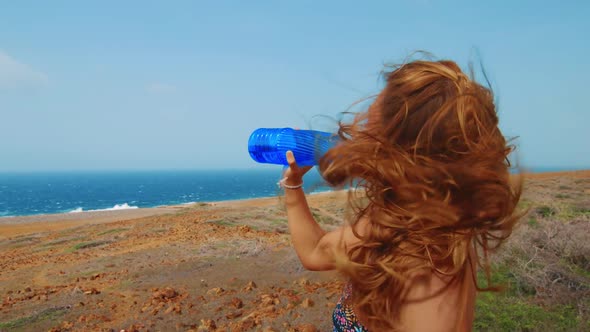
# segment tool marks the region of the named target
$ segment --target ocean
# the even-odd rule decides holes
[[[75,213],[87,211],[129,209],[193,203],[268,197],[282,195],[277,183],[281,176],[281,167],[275,169],[245,170],[189,171],[121,171],[99,172],[47,172],[25,173],[0,173],[0,217],[63,213]],[[305,177],[304,189],[308,192],[317,192],[331,190],[323,182],[317,171],[311,170]]]
[[[275,169],[190,171],[113,171],[101,172],[97,171],[14,173],[0,173],[0,217],[63,213],[75,213],[87,211],[129,209],[193,203],[268,197],[282,195],[277,183],[281,176],[281,166]],[[306,176],[304,188],[308,193],[331,190],[323,182],[321,177],[314,167]],[[539,172],[570,170],[557,168],[537,168],[528,171]]]

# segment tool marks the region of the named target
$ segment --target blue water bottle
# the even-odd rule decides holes
[[[299,166],[312,166],[317,165],[320,159],[325,153],[339,142],[339,137],[334,134],[326,132],[311,130],[297,130],[290,128],[259,128],[252,133],[248,142],[248,148],[251,158],[260,163],[265,163],[287,165],[286,154],[289,150],[293,152],[296,161]]]

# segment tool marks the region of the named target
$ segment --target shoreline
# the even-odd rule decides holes
[[[233,207],[248,206],[262,206],[274,203],[283,196],[278,195],[274,196],[269,196],[212,201],[204,201],[147,207],[113,210],[100,210],[76,212],[74,213],[69,212],[14,216],[0,216],[0,238],[5,237],[2,229],[7,228],[23,227],[32,224],[47,225],[53,223],[66,223],[79,224],[112,222],[116,221],[134,219],[172,213],[200,205],[205,206],[229,206]],[[564,171],[537,173],[522,173],[522,175],[529,179],[544,179],[562,176],[568,176],[574,178],[579,178],[590,177],[590,169],[586,170]],[[306,195],[316,195],[337,194],[347,191],[344,189],[338,189],[307,193]]]
[[[223,200],[201,201],[194,201],[190,202],[159,205],[146,207],[139,207],[119,209],[105,209],[89,210],[49,213],[45,213],[25,215],[0,216],[0,225],[7,224],[14,224],[32,222],[44,222],[37,219],[54,219],[63,217],[64,220],[75,219],[85,219],[79,217],[88,216],[101,215],[116,214],[120,213],[125,214],[133,214],[133,212],[141,212],[149,210],[159,210],[164,209],[173,211],[198,205],[213,205],[238,202],[249,202],[259,200],[264,200],[281,197],[283,195],[266,196],[231,199]],[[309,193],[305,195],[313,195],[322,194],[340,191],[341,190],[327,190],[325,191],[316,191]]]
[[[26,216],[20,216],[0,219],[0,241],[10,238],[33,234],[44,233],[91,225],[105,224],[166,215],[176,213],[200,206],[207,207],[238,209],[250,207],[263,207],[275,205],[279,202],[282,196],[270,196],[272,197],[251,198],[236,200],[229,200],[210,202],[198,202],[191,204],[163,206],[158,207],[118,210],[96,211],[92,211],[73,213],[50,214]],[[307,195],[319,198],[323,196],[334,196],[347,195],[344,190],[313,193]]]

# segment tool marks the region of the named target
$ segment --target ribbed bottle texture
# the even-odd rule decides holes
[[[248,148],[251,158],[260,163],[264,163],[288,165],[286,158],[286,152],[290,150],[294,154],[297,164],[301,166],[310,166],[317,165],[320,159],[325,153],[339,142],[339,136],[326,132],[311,130],[297,130],[290,128],[259,128],[252,133],[248,142]]]

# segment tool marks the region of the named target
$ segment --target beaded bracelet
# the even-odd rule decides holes
[[[297,185],[289,185],[285,184],[285,182],[287,179],[287,177],[282,178],[277,184],[280,187],[288,189],[298,189],[302,187],[303,186],[303,182]]]

